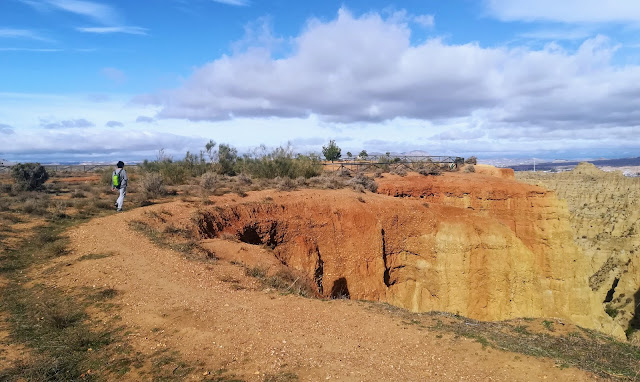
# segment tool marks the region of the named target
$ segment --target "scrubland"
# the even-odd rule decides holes
[[[252,162],[235,160],[230,167],[201,160],[183,161],[160,160],[126,168],[130,179],[124,213],[116,213],[113,203],[117,195],[109,190],[110,170],[92,174],[52,174],[42,188],[32,191],[17,190],[11,177],[3,178],[1,187],[0,328],[0,380],[203,380],[218,381],[379,380],[523,380],[639,380],[640,347],[554,317],[523,317],[497,321],[476,320],[454,312],[414,312],[374,299],[359,299],[357,285],[329,282],[329,258],[324,258],[324,288],[319,289],[317,278],[281,261],[278,238],[267,240],[268,232],[221,229],[215,237],[204,238],[199,228],[207,211],[224,215],[234,206],[284,208],[291,202],[327,195],[352,201],[366,209],[380,198],[394,197],[389,179],[402,179],[406,176],[438,177],[447,172],[433,164],[414,167],[393,162],[362,174],[345,169],[325,173],[317,159],[274,152]],[[417,197],[416,205],[436,215],[449,210],[438,208],[439,200]],[[460,177],[482,176],[480,169],[468,165],[458,173]],[[382,195],[375,194],[382,183],[387,185]],[[413,197],[404,189],[402,198]]]

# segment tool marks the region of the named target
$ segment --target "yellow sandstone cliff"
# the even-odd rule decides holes
[[[559,197],[568,203],[571,224],[574,231],[574,240],[583,251],[590,266],[589,285],[607,312],[614,317],[615,321],[630,333],[640,328],[640,178],[627,178],[619,172],[605,172],[588,163],[581,163],[572,171],[561,173],[519,173],[517,179],[555,191]]]

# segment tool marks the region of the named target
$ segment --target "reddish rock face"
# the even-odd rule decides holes
[[[588,285],[588,267],[581,252],[573,243],[566,206],[558,201],[553,193],[538,187],[519,183],[499,171],[499,177],[479,173],[450,173],[440,176],[409,175],[405,177],[387,176],[379,180],[379,195],[357,193],[345,190],[335,191],[313,190],[274,194],[268,201],[257,201],[259,194],[242,203],[232,203],[200,212],[198,231],[203,239],[231,234],[246,243],[272,247],[274,255],[281,263],[302,273],[322,296],[384,301],[415,311],[446,311],[484,320],[499,320],[517,317],[556,317],[566,319],[583,326],[606,331],[610,334],[621,335],[621,331],[604,313]]]

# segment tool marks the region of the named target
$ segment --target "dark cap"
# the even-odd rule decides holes
[[[124,166],[124,162],[120,161],[117,163],[117,168],[123,168]]]

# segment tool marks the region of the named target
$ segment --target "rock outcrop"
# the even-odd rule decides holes
[[[588,260],[590,271],[589,284],[606,311],[630,334],[634,330],[640,329],[640,178],[628,178],[617,172],[603,172],[590,163],[581,163],[572,171],[561,173],[518,173],[517,178],[522,181],[554,190],[559,197],[568,203],[571,224],[574,231],[574,240],[582,249]]]
[[[555,317],[620,337],[624,333],[603,311],[601,304],[589,286],[589,265],[581,251],[574,243],[566,205],[558,202],[553,193],[542,188],[519,183],[500,172],[501,176],[455,173],[437,177],[413,174],[406,177],[388,176],[379,180],[379,192],[386,195],[363,194],[346,191],[299,191],[265,201],[244,202],[214,207],[201,212],[197,231],[203,239],[232,234],[243,242],[269,246],[280,262],[304,274],[323,296],[383,301],[415,311],[446,311],[484,320],[500,320],[521,317]]]

